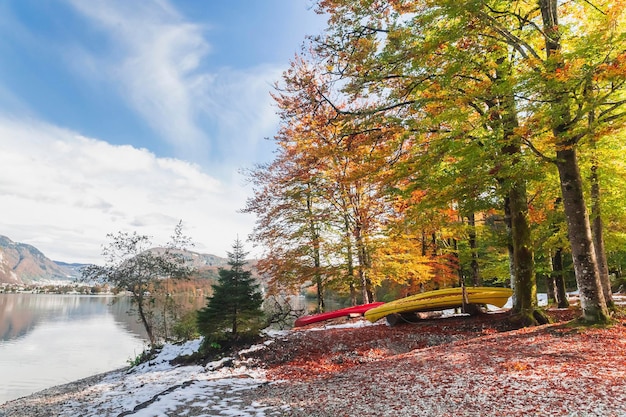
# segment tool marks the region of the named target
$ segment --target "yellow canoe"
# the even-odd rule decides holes
[[[461,287],[436,290],[418,294],[386,303],[378,307],[368,310],[364,315],[367,320],[374,322],[391,314],[442,310],[453,308],[462,307],[463,301],[462,289]],[[511,289],[498,287],[466,287],[466,292],[469,304],[490,304],[501,308],[506,304],[509,298],[513,293]]]

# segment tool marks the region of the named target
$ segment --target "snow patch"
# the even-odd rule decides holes
[[[133,417],[148,416],[188,415],[190,409],[205,409],[205,414],[191,414],[199,416],[225,415],[250,416],[260,416],[265,408],[261,405],[252,407],[242,405],[240,398],[242,392],[256,387],[266,382],[264,370],[247,367],[231,358],[226,358],[210,363],[205,367],[196,365],[190,366],[171,366],[170,361],[178,356],[187,355],[197,352],[201,343],[201,338],[181,345],[165,344],[155,359],[128,370],[113,372],[98,383],[90,387],[81,394],[82,398],[68,401],[63,406],[63,415],[79,415],[87,417],[128,415]],[[86,397],[89,405],[85,407]]]
[[[353,321],[347,323],[337,324],[324,324],[323,326],[307,328],[300,330],[303,331],[320,331],[330,329],[335,329],[358,328],[367,327],[369,326],[378,325],[381,323],[372,323],[364,319]]]

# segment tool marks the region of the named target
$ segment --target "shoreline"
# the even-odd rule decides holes
[[[115,374],[122,374],[128,371],[131,367],[124,367],[100,373],[63,384],[50,387],[16,399],[10,400],[0,405],[0,417],[48,417],[60,415],[59,413],[64,401],[69,399],[85,391],[90,387]]]

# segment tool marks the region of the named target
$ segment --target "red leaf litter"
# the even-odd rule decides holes
[[[562,416],[578,417],[599,416],[626,416],[626,319],[617,319],[615,324],[606,328],[580,327],[565,323],[580,314],[576,309],[547,311],[556,323],[514,330],[505,312],[468,317],[434,318],[390,327],[382,322],[375,325],[358,327],[332,327],[328,322],[293,331],[269,344],[266,348],[249,353],[248,357],[262,364],[272,382],[256,390],[254,400],[261,404],[280,407],[285,416]]]

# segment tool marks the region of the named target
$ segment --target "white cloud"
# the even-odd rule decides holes
[[[155,243],[166,243],[179,219],[183,219],[185,230],[198,244],[196,250],[224,257],[238,233],[243,238],[251,231],[253,220],[251,216],[236,213],[245,205],[245,191],[239,185],[220,182],[203,171],[199,166],[181,160],[158,158],[147,150],[126,146],[115,146],[99,140],[82,137],[74,132],[31,120],[0,118],[0,165],[6,174],[0,177],[0,194],[3,208],[0,220],[0,230],[11,239],[36,246],[51,258],[68,262],[99,262],[101,246],[107,233],[126,230],[154,236]]]
[[[77,55],[86,72],[93,75],[95,68],[105,71],[131,105],[155,131],[172,144],[187,146],[196,146],[207,139],[197,122],[197,114],[194,107],[194,87],[208,78],[199,71],[199,65],[211,48],[202,36],[203,28],[199,25],[185,22],[165,1],[152,1],[134,2],[107,0],[91,0],[87,2],[76,0],[69,0],[74,7],[93,22],[111,39],[112,47],[108,54],[98,55],[84,51]]]
[[[175,147],[178,157],[204,163],[208,161],[229,165],[215,168],[232,170],[232,161],[242,161],[248,164],[267,160],[271,152],[264,138],[274,135],[278,121],[269,93],[274,82],[278,80],[286,62],[275,66],[265,63],[249,68],[222,67],[208,70],[212,46],[205,37],[208,28],[185,20],[165,1],[130,2],[118,0],[96,0],[90,1],[68,0],[78,11],[92,21],[111,41],[110,49],[104,52],[69,47],[67,57],[80,74],[112,83],[126,101],[159,136]]]
[[[97,262],[106,233],[132,229],[155,236],[156,241],[166,241],[179,219],[183,219],[186,230],[198,243],[197,250],[223,256],[237,235],[244,239],[251,230],[254,218],[236,212],[245,205],[246,191],[236,170],[271,159],[271,145],[263,139],[274,134],[279,122],[269,92],[287,64],[258,61],[246,68],[214,65],[209,37],[213,32],[208,25],[190,22],[166,0],[65,0],[86,24],[68,27],[65,36],[47,37],[15,19],[9,19],[10,33],[24,49],[43,52],[37,55],[60,57],[60,62],[50,66],[60,71],[69,69],[82,94],[57,103],[62,106],[70,102],[79,106],[84,98],[103,103],[116,103],[117,96],[172,149],[157,145],[143,135],[143,128],[128,127],[135,145],[115,146],[105,141],[129,139],[111,138],[90,129],[89,120],[102,107],[86,104],[86,118],[78,123],[63,115],[82,112],[52,112],[30,96],[14,93],[11,85],[0,82],[0,164],[5,174],[0,177],[0,199],[3,209],[0,218],[0,233],[15,240],[35,245],[51,258],[71,262]],[[291,24],[277,25],[283,50],[300,44],[305,10],[288,0],[277,19]],[[96,139],[80,136],[70,127],[83,131],[89,130]],[[63,81],[49,83],[59,88],[58,97],[65,96]],[[258,43],[274,49],[274,42],[262,40]],[[160,158],[150,151],[175,158]],[[42,103],[49,97],[42,91]]]
[[[218,72],[212,82],[205,86],[206,90],[202,97],[198,99],[198,104],[202,109],[215,123],[217,127],[216,131],[217,145],[221,154],[236,153],[240,160],[259,162],[258,153],[265,153],[266,161],[271,152],[270,145],[263,139],[275,135],[279,120],[273,100],[269,93],[272,88],[272,83],[280,77],[282,69],[268,65],[249,70],[237,70],[231,69]]]

